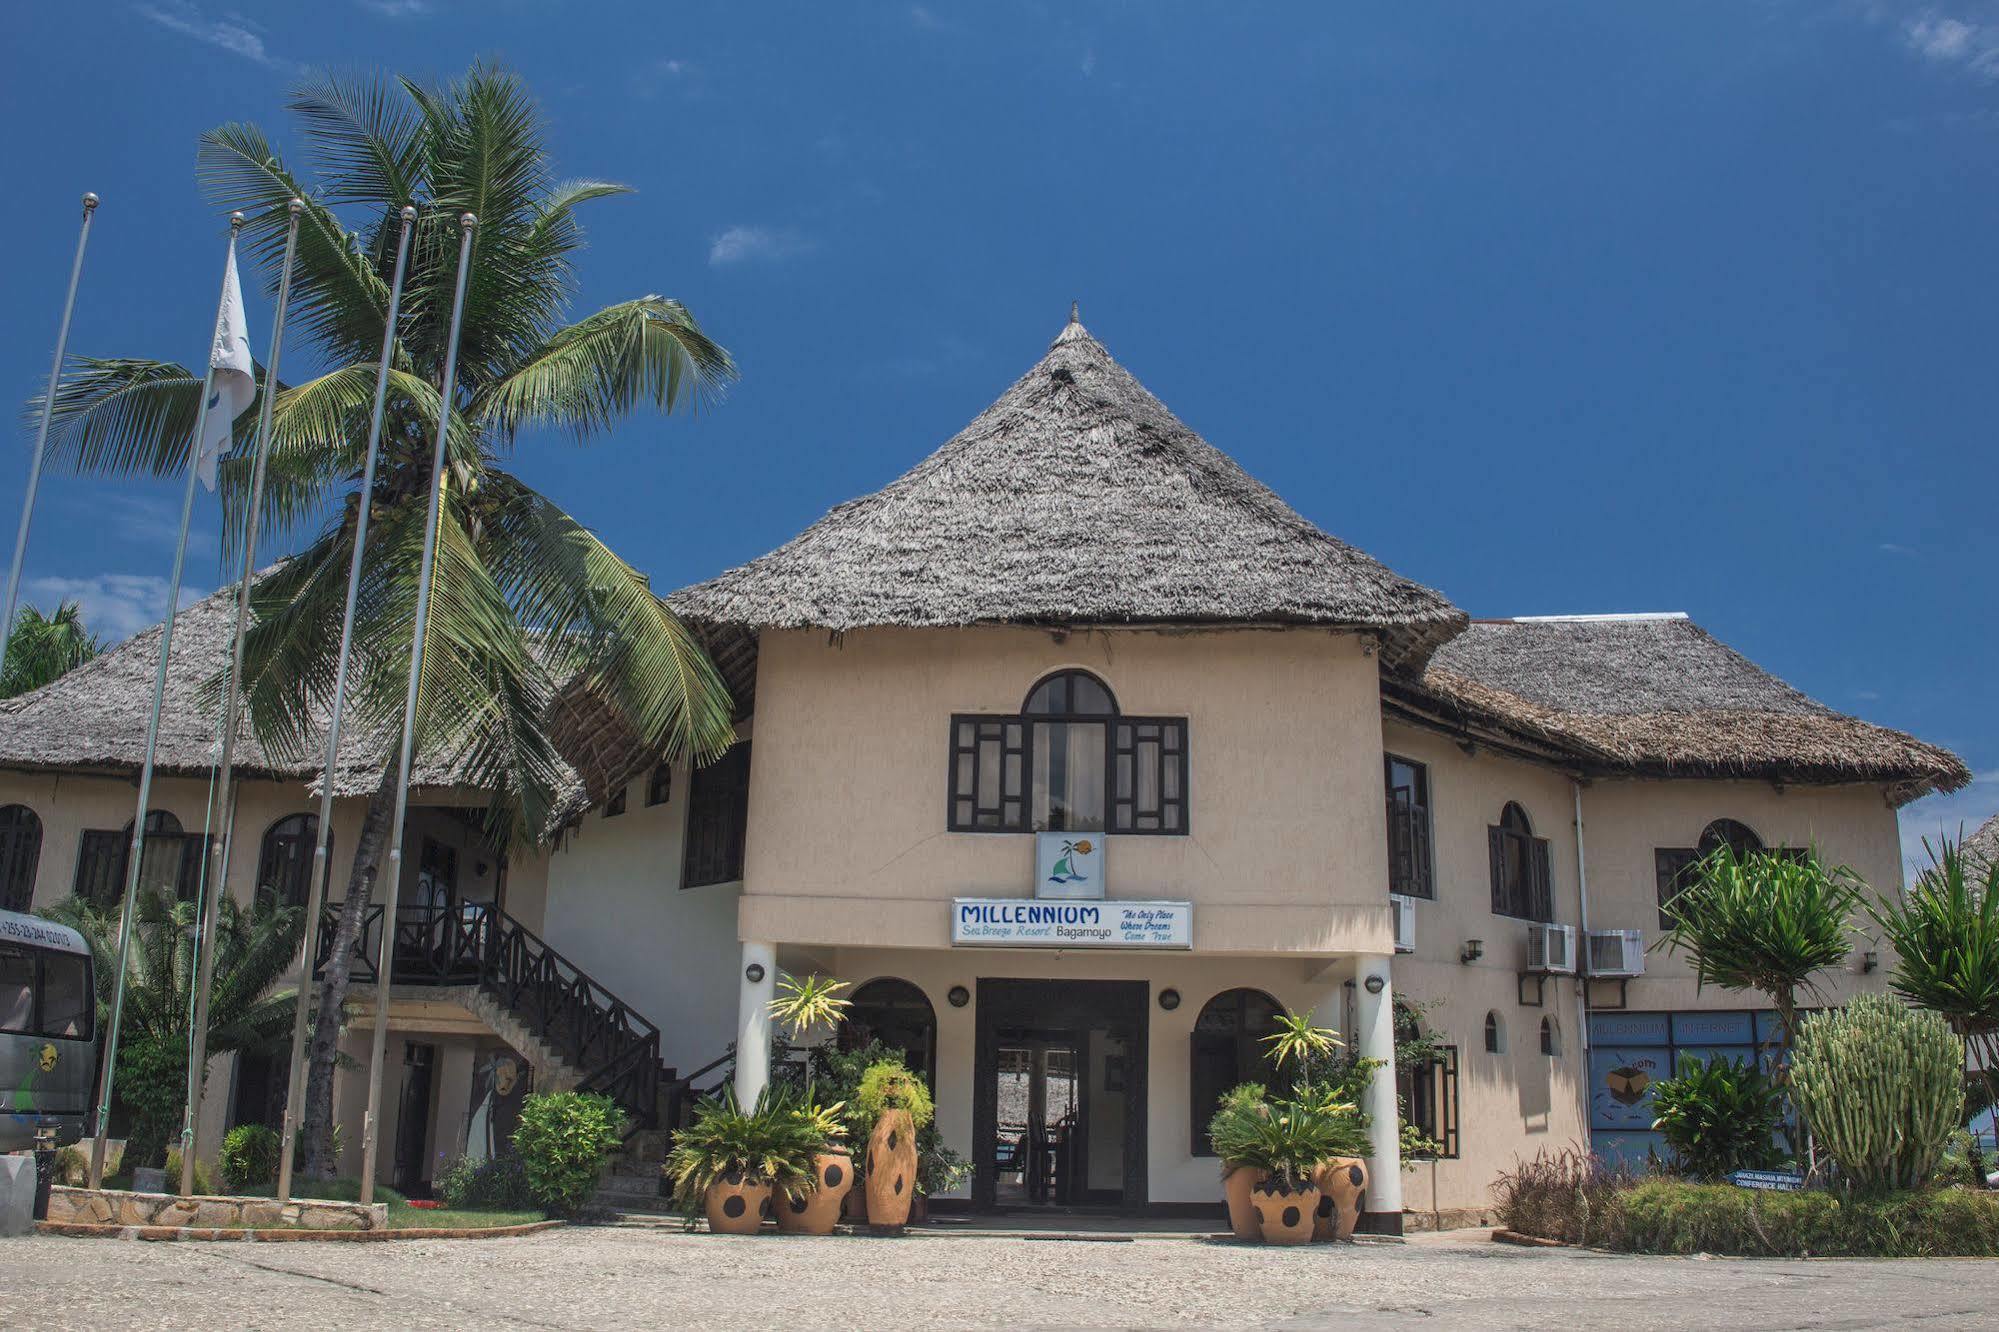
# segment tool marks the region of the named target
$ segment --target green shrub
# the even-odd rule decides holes
[[[1531,1161],[1519,1163],[1514,1170],[1501,1175],[1492,1188],[1502,1226],[1519,1233],[1595,1247],[1617,1247],[1622,1236],[1622,1196],[1632,1183],[1632,1175],[1622,1168],[1609,1165],[1583,1147],[1575,1146],[1553,1152],[1544,1149]]]
[[[182,1152],[178,1147],[168,1148],[165,1154],[165,1170],[167,1177],[167,1191],[178,1192],[182,1165]],[[194,1163],[193,1178],[194,1193],[198,1195],[214,1195],[215,1191],[211,1177],[205,1165],[198,1157]]]
[[[1848,1196],[1821,1191],[1769,1192],[1651,1178],[1621,1193],[1614,1247],[1648,1253],[1691,1254],[1704,1252],[1767,1257],[1834,1256],[1928,1257],[1953,1256],[1999,1256],[1999,1195],[1981,1191],[1948,1189]]]
[[[225,1136],[217,1163],[228,1186],[238,1191],[274,1185],[278,1171],[281,1144],[278,1133],[263,1124],[250,1123],[237,1126]]]
[[[1652,1084],[1652,1105],[1657,1117],[1653,1125],[1676,1154],[1679,1169],[1698,1180],[1713,1181],[1740,1170],[1768,1170],[1782,1164],[1787,1157],[1774,1141],[1783,1121],[1782,1093],[1755,1063],[1717,1055],[1705,1062],[1691,1055],[1682,1055],[1675,1076]]]
[[[536,1202],[552,1211],[566,1215],[576,1213],[595,1191],[603,1166],[621,1144],[624,1116],[618,1106],[606,1097],[586,1093],[562,1092],[529,1096],[524,1100],[513,1142],[529,1188]]]
[[[434,1190],[450,1209],[457,1210],[517,1212],[531,1209],[538,1204],[520,1160],[509,1155],[482,1159],[459,1157],[448,1163],[434,1181]]]
[[[867,1068],[854,1095],[854,1103],[866,1126],[865,1133],[872,1133],[874,1125],[889,1108],[900,1108],[909,1112],[914,1128],[920,1130],[934,1119],[934,1104],[928,1088],[921,1078],[909,1071],[900,1061],[882,1059]]]
[[[1886,995],[1860,995],[1843,1008],[1814,1014],[1802,1020],[1791,1062],[1791,1091],[1819,1146],[1832,1156],[1848,1185],[1867,1190],[1911,1189],[1929,1183],[1942,1153],[1962,1123],[1964,1046],[1939,1015],[1915,1010]]]
[[[57,1149],[53,1169],[54,1183],[78,1187],[87,1184],[89,1154],[77,1145],[69,1145]]]

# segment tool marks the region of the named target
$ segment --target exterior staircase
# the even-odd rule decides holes
[[[723,1055],[685,1077],[674,1079],[661,1094],[661,1127],[641,1130],[628,1138],[622,1151],[609,1162],[600,1176],[598,1189],[591,1199],[592,1208],[617,1214],[644,1217],[674,1214],[670,1187],[665,1183],[662,1168],[671,1146],[672,1133],[687,1122],[699,1098],[716,1093],[734,1077],[734,1049],[732,1045]]]

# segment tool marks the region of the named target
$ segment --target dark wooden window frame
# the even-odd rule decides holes
[[[72,891],[106,910],[119,910],[125,892],[132,832],[129,821],[124,830],[86,829],[80,834],[79,853]],[[193,901],[197,896],[210,839],[201,835],[184,832],[177,818],[167,811],[154,808],[146,817],[145,843],[174,841],[180,845],[180,862],[176,874],[176,893],[180,900]]]
[[[1699,862],[1727,839],[1730,829],[1743,833],[1736,848],[1738,853],[1759,852],[1799,859],[1809,857],[1809,848],[1767,845],[1756,831],[1740,821],[1724,817],[1710,821],[1704,828],[1698,846],[1690,848],[1655,848],[1655,875],[1659,929],[1665,933],[1674,929],[1671,902],[1684,890]]]
[[[275,901],[286,905],[303,907],[306,899],[317,832],[317,814],[299,813],[280,817],[267,828],[260,842],[256,878],[256,901],[261,905]],[[297,883],[282,884],[287,891],[275,896],[264,891],[278,876],[272,872],[273,862],[281,854],[283,843],[300,842],[305,848]],[[333,842],[329,836],[327,857],[323,878],[324,884],[330,884]]]
[[[1384,787],[1388,827],[1389,893],[1435,901],[1434,842],[1429,770],[1426,764],[1391,753],[1384,753]],[[1398,805],[1393,773],[1396,764],[1406,765],[1419,775],[1422,788],[1420,803],[1413,801]],[[1410,864],[1406,875],[1398,867],[1397,836],[1399,823],[1404,825]]]
[[[1553,921],[1552,860],[1549,839],[1533,836],[1531,822],[1518,802],[1509,802],[1503,811],[1500,823],[1487,827],[1491,883],[1491,909],[1494,915],[1542,923]],[[1520,884],[1510,883],[1506,868],[1508,846],[1517,843],[1522,847],[1521,864],[1525,867],[1526,881]],[[1519,810],[1524,829],[1510,826],[1505,815],[1505,810]]]
[[[1435,1159],[1458,1159],[1460,1152],[1459,1075],[1459,1046],[1439,1045],[1435,1060],[1399,1069],[1396,1075],[1398,1098],[1410,1124],[1441,1145]]]
[[[952,713],[947,750],[946,827],[950,832],[1023,833],[1033,830],[1032,785],[1035,725],[1066,722],[1104,726],[1105,832],[1118,835],[1185,836],[1190,832],[1191,796],[1190,734],[1186,717],[1123,715],[1107,685],[1085,671],[1065,670],[1043,678],[1030,691],[1022,712],[1015,714]],[[1049,685],[1084,678],[1104,692],[1109,711],[1052,712],[1034,710],[1036,699]],[[1148,751],[1153,768],[1151,786],[1157,796],[1151,805],[1140,804],[1140,756]],[[987,746],[997,746],[997,762],[989,773],[979,756]]]
[[[0,808],[0,909],[25,912],[31,909],[44,827],[38,815],[25,804],[14,803]]]
[[[654,807],[668,803],[671,797],[671,785],[672,773],[671,764],[661,763],[654,767],[648,778],[644,804],[648,807]]]
[[[695,769],[689,781],[686,822],[684,830],[681,888],[688,889],[738,881],[743,877],[751,755],[749,740],[739,742],[713,764]]]
[[[629,785],[621,786],[606,800],[603,811],[603,818],[611,818],[619,816],[626,812],[627,806]]]

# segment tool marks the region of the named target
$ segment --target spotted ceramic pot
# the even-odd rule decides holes
[[[1294,1187],[1281,1178],[1268,1178],[1253,1185],[1251,1196],[1262,1239],[1266,1244],[1295,1245],[1309,1242],[1313,1235],[1320,1190],[1308,1183]]]
[[[780,1189],[774,1196],[774,1208],[778,1229],[787,1233],[822,1235],[831,1234],[840,1218],[844,1200],[853,1186],[854,1168],[851,1156],[844,1152],[824,1152],[815,1159],[816,1187],[809,1193],[795,1194]]]
[[[1368,1178],[1364,1162],[1357,1158],[1332,1158],[1320,1164],[1313,1176],[1313,1183],[1320,1189],[1321,1196],[1316,1212],[1314,1240],[1351,1240],[1359,1219],[1362,1197]]]
[[[866,1201],[870,1228],[878,1231],[899,1231],[908,1221],[915,1184],[917,1157],[912,1119],[907,1109],[893,1108],[884,1112],[871,1134],[867,1150]]]
[[[771,1186],[768,1181],[752,1178],[740,1171],[731,1171],[706,1190],[704,1208],[711,1230],[716,1233],[739,1234],[755,1234],[770,1213]]]
[[[1267,1173],[1259,1168],[1247,1166],[1235,1166],[1224,1175],[1224,1192],[1230,1228],[1234,1238],[1240,1241],[1253,1242],[1260,1238],[1260,1231],[1251,1195],[1254,1185],[1264,1179]]]

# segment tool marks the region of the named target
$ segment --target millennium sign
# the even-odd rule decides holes
[[[1191,949],[1192,903],[1164,901],[1052,901],[1015,898],[957,898],[952,903],[951,942],[955,946],[1145,949]]]

